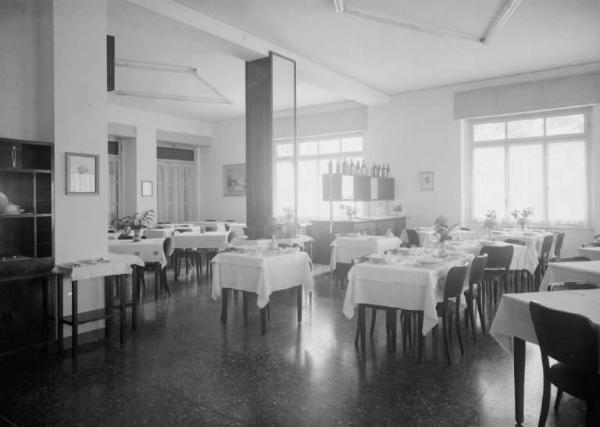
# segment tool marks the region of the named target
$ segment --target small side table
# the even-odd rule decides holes
[[[109,339],[112,326],[113,312],[115,308],[120,309],[120,341],[123,345],[125,337],[126,311],[128,306],[132,306],[132,329],[135,330],[137,325],[137,302],[139,290],[139,280],[140,274],[139,269],[144,267],[144,263],[138,256],[118,254],[111,254],[102,258],[59,264],[54,267],[53,272],[56,276],[57,330],[58,352],[62,353],[64,344],[63,335],[63,323],[72,327],[72,358],[77,358],[78,338],[78,326],[82,324],[105,319],[105,338]],[[86,312],[78,313],[78,296],[79,280],[85,280],[104,276],[105,296],[105,305],[103,309],[93,310]],[[72,299],[72,313],[69,317],[63,315],[63,281],[65,277],[71,279]],[[132,302],[126,303],[126,277],[132,274]],[[113,296],[113,287],[116,283],[119,291],[119,304],[114,307]]]

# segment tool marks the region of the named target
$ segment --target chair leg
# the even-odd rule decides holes
[[[481,325],[482,333],[485,334],[486,332],[485,322],[484,313],[482,309],[482,300],[481,289],[478,289],[478,292],[476,298],[476,302],[478,310]]]
[[[554,406],[554,410],[557,414],[558,413],[561,399],[562,398],[563,390],[559,388],[557,388],[557,392]]]
[[[377,309],[373,308],[370,310],[372,311],[371,322],[370,332],[370,336],[373,336],[375,325],[376,323]],[[386,336],[387,334],[387,324],[386,322]]]
[[[419,347],[418,352],[419,350],[418,362],[421,363],[423,362],[424,350],[425,342],[425,338],[423,334],[423,328],[424,312],[419,312],[418,315],[418,343]]]
[[[545,426],[549,409],[550,397],[550,381],[546,378],[544,378],[543,394],[541,410],[538,425],[538,427],[543,427]]]
[[[477,342],[476,336],[474,315],[473,298],[473,293],[469,291],[467,299],[467,310],[469,315],[468,319],[469,319],[472,331],[473,342]],[[468,324],[467,318],[465,315],[465,324]]]
[[[455,312],[456,328],[456,332],[458,339],[461,355],[464,355],[464,349],[461,332],[460,329],[460,313],[459,302],[459,298],[457,298],[457,304]]]
[[[447,322],[446,317],[448,316],[444,313],[442,317],[442,323],[444,339],[446,354],[449,366],[450,365],[452,365],[452,362],[450,350],[450,343],[449,339]]]
[[[170,289],[168,284],[166,270],[166,266],[165,268],[161,268],[161,272],[160,274],[161,278],[161,282],[163,287],[166,291],[168,296],[170,297],[171,295]]]

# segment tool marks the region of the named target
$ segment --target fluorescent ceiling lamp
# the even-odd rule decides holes
[[[221,104],[230,104],[226,100],[204,97],[197,97],[180,95],[168,94],[164,94],[149,92],[138,91],[124,90],[116,90],[110,93],[115,95],[124,96],[145,98],[176,101],[194,102],[198,103]]]
[[[489,25],[484,34],[480,39],[481,43],[489,43],[490,38],[504,26],[515,12],[521,3],[521,0],[506,0],[503,6],[495,16]]]
[[[333,0],[335,11],[339,13],[344,12],[345,7],[344,6],[344,0]]]

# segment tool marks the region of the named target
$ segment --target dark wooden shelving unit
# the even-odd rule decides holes
[[[12,204],[19,206],[23,209],[22,213],[0,213],[0,354],[18,348],[47,340],[41,324],[46,322],[45,310],[47,301],[47,281],[54,264],[54,216],[53,212],[54,174],[53,143],[0,138],[0,191],[6,195]]]

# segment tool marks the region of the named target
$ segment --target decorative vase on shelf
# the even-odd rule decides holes
[[[141,228],[137,228],[133,230],[134,234],[133,237],[133,241],[137,242],[141,241],[142,231],[142,229]]]

